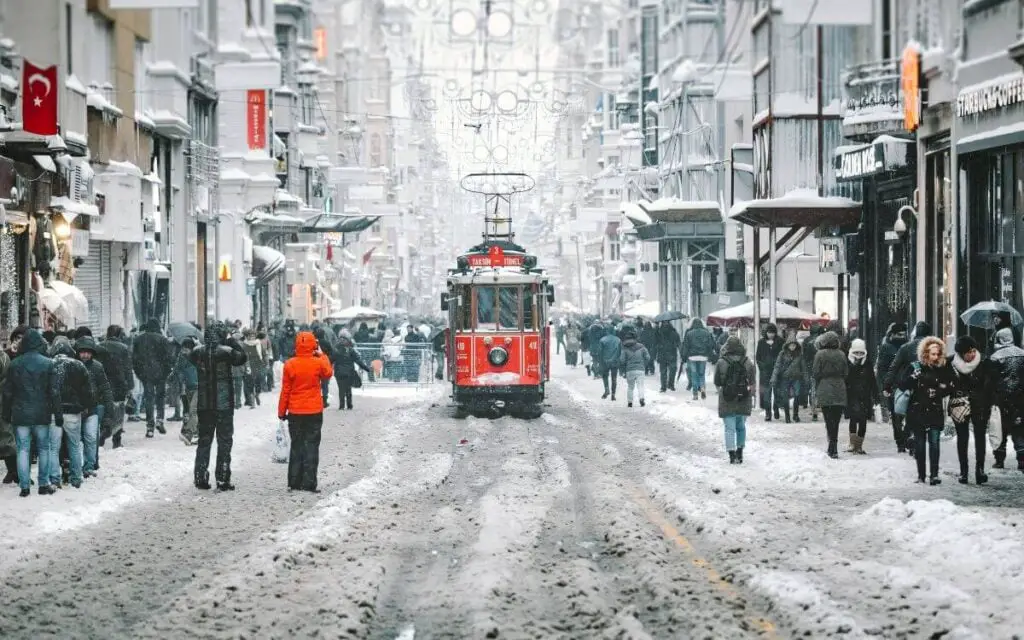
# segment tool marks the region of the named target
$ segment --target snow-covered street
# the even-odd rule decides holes
[[[1024,478],[1017,471],[992,471],[990,486],[958,485],[948,473],[942,486],[915,485],[912,460],[895,454],[886,425],[869,425],[866,455],[827,459],[821,424],[751,423],[744,465],[728,465],[713,397],[702,403],[683,399],[683,394],[651,394],[645,409],[600,399],[601,385],[580,370],[558,368],[547,412],[539,420],[452,418],[442,384],[427,390],[360,390],[353,413],[331,409],[324,423],[319,495],[286,492],[285,467],[269,461],[275,421],[269,407],[236,413],[235,493],[200,492],[191,487],[191,449],[169,435],[146,441],[138,424],[130,425],[125,449],[102,453],[100,479],[53,495],[18,499],[16,489],[3,487],[0,506],[7,519],[0,565],[0,638],[307,638],[786,638],[790,637],[1009,638],[1018,632],[1019,581],[1024,569]],[[944,442],[945,470],[952,471],[956,452]]]

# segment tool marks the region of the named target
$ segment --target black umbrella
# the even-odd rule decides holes
[[[179,322],[170,324],[167,330],[167,334],[171,339],[180,344],[185,338],[190,337],[198,341],[202,341],[203,336],[201,331],[192,324],[184,322]]]
[[[655,316],[654,321],[659,322],[665,322],[686,319],[686,315],[679,311],[667,311]]]

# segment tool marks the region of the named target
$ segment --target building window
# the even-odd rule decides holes
[[[262,6],[262,0],[245,0],[245,10],[246,14],[245,18],[246,22],[246,26],[250,28],[255,25],[255,14],[253,10],[253,6],[254,2],[259,2]]]
[[[70,2],[65,3],[65,35],[66,57],[66,71],[67,75],[72,75],[74,67],[73,60],[74,42],[73,33],[74,29],[73,8]]]
[[[612,68],[620,66],[619,33],[617,28],[608,30],[607,35],[608,66]]]
[[[610,130],[618,130],[620,126],[620,114],[618,110],[615,95],[614,93],[609,93],[606,100],[607,110],[607,128]]]
[[[382,166],[382,141],[380,133],[373,133],[370,138],[370,168],[376,168]]]
[[[143,113],[149,108],[150,102],[150,89],[148,79],[147,67],[149,60],[149,55],[150,47],[148,43],[136,38],[135,43],[134,63],[135,101],[135,110],[139,113]]]
[[[115,49],[113,24],[101,15],[92,14],[89,27],[91,31],[87,40],[89,55],[89,73],[88,82],[104,90],[104,95],[109,99],[113,99],[113,92],[116,86],[114,69],[115,65]]]

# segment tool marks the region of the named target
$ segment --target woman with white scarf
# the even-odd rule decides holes
[[[846,415],[849,420],[849,432],[850,444],[847,451],[851,453],[864,454],[863,445],[866,434],[867,421],[873,418],[875,406],[878,402],[878,389],[873,368],[868,362],[865,340],[853,339],[848,356],[849,365],[846,379],[847,393]]]
[[[958,480],[961,484],[968,484],[968,445],[973,426],[975,448],[975,478],[978,485],[987,483],[988,478],[984,471],[984,464],[986,456],[986,432],[992,406],[989,386],[991,374],[989,362],[981,353],[976,341],[968,336],[962,336],[955,342],[953,358],[949,365],[955,380],[954,390],[949,400],[947,410],[954,423],[956,434],[960,473]]]

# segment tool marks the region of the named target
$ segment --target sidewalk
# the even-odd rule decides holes
[[[95,524],[130,505],[159,498],[171,500],[175,494],[191,489],[195,447],[184,445],[178,437],[181,423],[167,422],[167,435],[156,434],[152,439],[145,438],[145,427],[143,422],[129,422],[125,424],[124,446],[116,450],[111,450],[109,441],[100,454],[98,477],[85,480],[79,490],[67,485],[52,496],[39,496],[33,484],[31,497],[20,498],[17,484],[0,486],[0,512],[3,516],[5,534],[0,544],[0,554],[6,562],[14,562],[17,550],[30,551],[34,549],[32,542],[42,536],[54,536]],[[233,453],[237,464],[242,464],[253,455],[262,455],[272,444],[276,422],[276,399],[254,410],[244,409],[236,411]],[[37,466],[32,467],[35,482]]]

